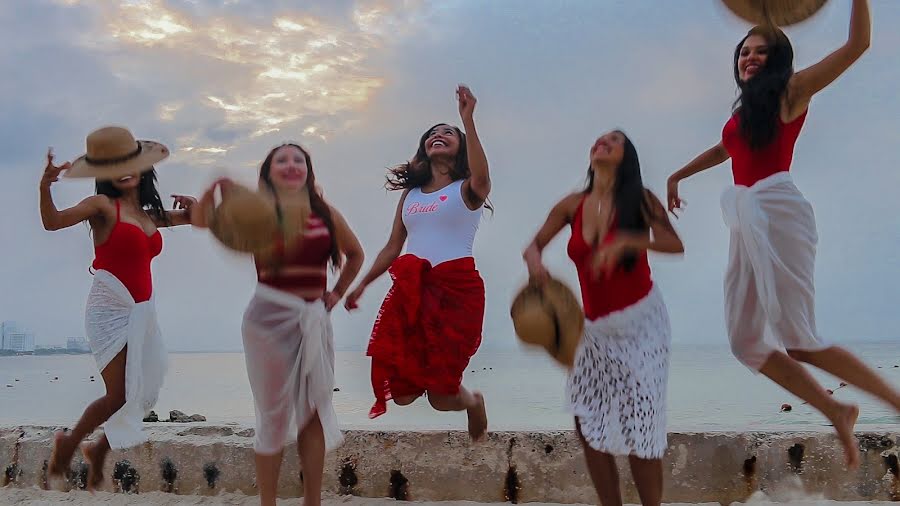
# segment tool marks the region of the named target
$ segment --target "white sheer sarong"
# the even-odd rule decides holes
[[[125,405],[104,423],[104,431],[112,449],[128,448],[145,442],[147,438],[142,429],[143,419],[156,403],[167,368],[167,356],[157,321],[154,299],[136,303],[123,283],[108,271],[100,270],[95,273],[93,284],[87,300],[85,318],[85,331],[98,367],[102,372],[112,359],[127,346],[125,374]]]
[[[817,237],[815,218],[812,207],[795,186],[789,172],[779,172],[756,183],[752,187],[732,186],[723,193],[721,200],[724,221],[731,231],[729,259],[724,285],[725,297],[725,318],[733,353],[740,361],[753,370],[758,370],[773,351],[780,349],[812,351],[826,347],[818,335],[815,327],[814,272]],[[767,324],[773,340],[766,335]]]
[[[259,284],[245,312],[242,328],[245,358],[255,406],[256,422],[255,451],[260,454],[274,454],[282,450],[317,413],[324,431],[326,452],[340,446],[343,439],[332,403],[334,383],[334,347],[330,318],[322,301],[308,302],[289,293]]]

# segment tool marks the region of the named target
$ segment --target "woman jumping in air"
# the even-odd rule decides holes
[[[817,239],[816,223],[812,207],[796,187],[789,172],[795,143],[806,119],[811,98],[845,72],[869,48],[871,24],[867,0],[853,0],[848,42],[818,63],[797,73],[793,71],[793,48],[785,34],[774,28],[754,27],[737,46],[734,53],[734,76],[740,92],[733,114],[724,127],[721,141],[670,176],[668,186],[668,209],[673,212],[681,207],[679,181],[731,159],[734,185],[724,192],[721,201],[725,221],[731,231],[728,266],[725,281],[725,317],[733,354],[750,369],[757,370],[820,411],[832,422],[845,450],[847,467],[856,468],[860,458],[853,434],[858,412],[857,406],[839,402],[829,395],[800,363],[807,363],[830,373],[878,397],[900,411],[900,394],[848,350],[823,342],[816,328],[813,278]],[[767,325],[778,342],[770,343],[763,337]]]
[[[71,163],[55,166],[51,152],[40,185],[40,211],[45,230],[63,229],[86,221],[90,225],[95,252],[93,285],[88,296],[85,316],[86,334],[106,389],[106,394],[89,405],[73,429],[55,434],[48,472],[52,477],[64,475],[78,445],[100,425],[104,424],[104,435],[95,442],[82,444],[82,451],[89,466],[87,488],[92,490],[101,484],[105,458],[110,448],[123,449],[143,443],[142,420],[156,402],[166,369],[167,357],[157,323],[150,263],[162,251],[162,236],[157,228],[188,224],[194,198],[174,195],[176,210],[166,211],[156,187],[156,173],[152,165],[169,156],[166,147],[153,141],[136,141],[127,129],[107,126],[92,133],[87,137],[87,154]],[[53,201],[50,187],[64,170],[69,177],[92,177],[96,179],[96,194],[67,209],[58,210]]]
[[[459,110],[465,132],[446,124],[435,125],[421,136],[417,153],[412,160],[391,170],[387,185],[390,190],[403,190],[396,212],[389,240],[357,288],[347,296],[346,307],[353,310],[367,286],[389,269],[394,283],[383,303],[369,343],[368,354],[372,359],[371,379],[376,401],[370,412],[371,419],[385,413],[390,400],[399,405],[408,405],[424,394],[437,411],[467,411],[469,433],[475,441],[483,437],[488,427],[483,396],[462,386],[462,373],[481,343],[484,312],[484,284],[475,266],[473,244],[491,187],[487,160],[476,132],[473,116],[476,100],[468,87],[460,86],[457,91]],[[400,256],[405,242],[406,254]]]

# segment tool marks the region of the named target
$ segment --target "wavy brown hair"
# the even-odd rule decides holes
[[[341,266],[342,261],[337,242],[334,221],[330,208],[321,196],[316,190],[316,180],[310,155],[303,147],[294,143],[285,143],[272,149],[263,162],[260,169],[259,179],[260,183],[265,185],[276,197],[277,210],[280,218],[282,211],[277,202],[277,195],[270,174],[272,161],[276,152],[281,148],[290,146],[296,148],[304,155],[307,166],[307,177],[305,185],[309,195],[310,205],[311,210],[325,223],[332,239],[330,258],[333,266],[337,268]]]
[[[452,181],[470,178],[471,173],[468,163],[468,157],[465,133],[460,128],[444,123],[438,123],[424,132],[420,138],[417,151],[413,158],[409,161],[389,169],[389,173],[386,177],[385,188],[392,191],[419,188],[429,183],[433,178],[431,167],[431,160],[428,156],[425,148],[427,139],[436,128],[443,126],[450,126],[455,130],[460,140],[458,150],[449,174]],[[485,208],[493,212],[493,206],[488,198],[484,203]]]
[[[439,123],[426,130],[420,138],[417,151],[412,160],[394,167],[390,169],[385,186],[388,190],[401,190],[421,187],[432,181],[431,161],[426,152],[425,146],[428,138],[435,129],[442,126],[451,126],[444,123]],[[460,140],[458,151],[449,175],[453,181],[465,179],[470,176],[465,134],[457,127],[452,127],[456,132]]]

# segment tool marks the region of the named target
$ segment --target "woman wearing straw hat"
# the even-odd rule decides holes
[[[323,199],[317,187],[310,156],[300,145],[288,143],[271,150],[261,165],[259,187],[274,196],[283,219],[281,237],[277,237],[274,251],[254,253],[258,277],[255,293],[244,314],[242,330],[246,364],[255,406],[256,432],[254,448],[256,453],[256,479],[262,505],[276,505],[278,481],[284,446],[296,438],[303,473],[304,505],[320,505],[325,453],[340,445],[342,437],[332,403],[334,384],[334,345],[329,313],[338,303],[360,270],[365,255],[355,235],[341,214]],[[192,216],[195,226],[208,227],[215,187],[221,187],[226,196],[232,181],[219,180],[203,195]],[[328,263],[341,273],[331,289],[327,289]],[[290,209],[309,209],[297,215]],[[285,240],[296,236],[298,241]]]
[[[372,359],[371,379],[376,401],[369,413],[371,419],[386,413],[388,400],[403,407],[426,393],[432,408],[441,411],[467,411],[469,435],[475,440],[481,439],[488,429],[483,395],[462,387],[462,376],[466,366],[481,343],[484,311],[484,284],[475,266],[473,243],[491,187],[487,160],[476,131],[473,116],[476,100],[468,87],[460,85],[457,90],[458,105],[465,132],[446,124],[435,125],[421,136],[417,152],[411,161],[393,169],[387,183],[388,190],[403,190],[394,218],[393,227],[388,241],[359,285],[347,298],[345,306],[353,310],[367,286],[389,269],[394,283],[383,303],[374,327],[367,352]],[[407,254],[400,256],[405,242]]]
[[[848,42],[818,63],[797,73],[793,72],[793,50],[787,36],[775,27],[755,27],[743,38],[734,51],[734,76],[740,91],[733,115],[723,128],[721,141],[670,176],[668,186],[668,209],[673,212],[682,206],[678,186],[680,181],[731,159],[734,185],[725,191],[721,200],[724,219],[731,231],[729,261],[725,279],[725,313],[728,333],[735,356],[750,369],[758,371],[821,411],[833,424],[845,450],[847,466],[856,467],[860,459],[853,434],[859,408],[833,399],[800,363],[812,364],[878,397],[900,411],[900,394],[848,350],[822,342],[815,325],[813,280],[817,235],[813,209],[796,187],[789,173],[794,145],[806,118],[811,98],[845,72],[869,47],[871,24],[867,0],[853,0]],[[778,342],[771,343],[763,337],[767,325]]]
[[[671,225],[661,202],[643,186],[636,148],[622,131],[613,131],[598,138],[591,148],[587,187],[583,191],[569,195],[556,204],[524,254],[532,284],[544,284],[549,277],[541,258],[543,249],[568,224],[572,230],[567,252],[578,272],[586,321],[569,376],[567,391],[591,477],[603,505],[622,504],[615,456],[627,456],[643,505],[660,505],[662,490],[662,457],[667,448],[665,400],[669,358],[670,329],[667,311],[661,295],[652,280],[647,255],[648,250],[669,253],[683,253],[682,242]]]
[[[94,277],[86,308],[86,334],[105,385],[106,394],[89,405],[73,429],[55,434],[48,471],[51,476],[67,473],[71,458],[78,445],[100,425],[104,423],[104,435],[96,442],[81,447],[89,466],[88,488],[93,489],[101,483],[105,456],[111,448],[127,448],[142,443],[146,439],[141,430],[142,419],[156,401],[166,368],[166,354],[157,325],[152,292],[151,262],[162,250],[162,238],[157,228],[188,224],[193,197],[174,195],[176,211],[166,211],[156,187],[156,174],[153,165],[167,157],[169,152],[162,144],[150,141],[136,141],[128,130],[118,127],[106,127],[92,132],[87,138],[87,153],[73,162],[55,166],[51,151],[40,184],[40,210],[45,230],[59,230],[87,221],[91,228],[95,248]],[[63,172],[66,177],[96,178],[96,194],[67,209],[58,210],[53,201],[50,187]]]

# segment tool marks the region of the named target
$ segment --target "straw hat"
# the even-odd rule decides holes
[[[551,278],[541,284],[530,283],[521,289],[514,299],[510,311],[516,333],[520,340],[526,344],[544,347],[555,360],[568,367],[572,367],[574,363],[575,353],[583,331],[584,323],[584,315],[579,302],[575,295],[566,285],[555,279]]]
[[[65,177],[82,178],[95,178],[99,180],[114,180],[129,175],[145,172],[151,169],[154,164],[166,158],[169,154],[169,150],[163,145],[156,142],[143,140],[137,141],[127,128],[111,126],[96,130],[88,135],[86,141],[86,154],[75,160],[65,173]]]
[[[206,209],[210,232],[224,245],[233,250],[246,253],[261,253],[271,251],[279,235],[279,224],[274,199],[268,194],[251,190],[235,183],[222,187],[222,198],[219,204]]]
[[[826,4],[827,0],[721,0],[732,13],[745,20],[756,25],[763,25],[773,23],[777,26],[787,26],[801,22],[812,16]]]

